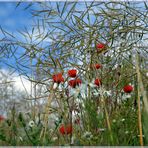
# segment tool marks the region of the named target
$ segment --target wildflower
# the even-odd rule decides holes
[[[20,141],[23,141],[23,138],[21,136],[19,137]]]
[[[116,123],[116,120],[114,119],[111,121],[114,123]]]
[[[129,94],[124,94],[122,97],[123,101],[124,100],[131,98],[131,95]]]
[[[102,68],[102,65],[100,64],[94,64],[90,66],[92,67],[90,68],[98,69]]]
[[[71,141],[71,145],[73,145],[75,140],[75,138],[76,137],[72,136]]]
[[[53,137],[53,141],[56,141],[58,138],[57,137]]]
[[[100,79],[95,79],[94,84],[98,86],[100,86],[102,83]]]
[[[82,83],[81,79],[76,79],[76,85],[80,85]]]
[[[49,129],[49,131],[51,134],[54,130],[53,129]]]
[[[93,137],[93,136],[91,132],[86,131],[83,136],[83,138],[85,138],[89,140]]]
[[[107,129],[103,128],[99,128],[98,130],[99,132],[103,132]]]
[[[80,118],[76,118],[78,119],[75,119],[74,123],[78,125],[80,124]]]
[[[123,89],[125,93],[131,93],[133,91],[133,87],[130,85],[126,85],[126,87],[125,85]]]
[[[81,79],[73,79],[75,80],[71,80],[67,83],[73,88],[76,88],[74,87],[78,86],[82,83]]]
[[[73,78],[76,77],[77,73],[77,70],[76,69],[72,69],[68,71],[68,76]]]
[[[29,123],[29,127],[34,127],[35,125],[34,121],[32,119]]]
[[[0,116],[0,122],[4,120],[6,119],[1,115]]]
[[[108,91],[104,91],[104,95],[109,96],[107,97],[112,96],[111,91],[112,90]]]
[[[62,73],[60,73],[53,75],[53,77],[52,78],[54,82],[60,84],[62,82],[64,82],[64,77],[63,79]]]
[[[71,134],[72,134],[72,129],[73,131],[72,127],[72,126],[73,125],[69,124],[65,126],[63,125],[65,124],[62,124],[59,129],[60,133],[63,135],[68,134],[66,135]]]
[[[56,84],[58,83],[54,83],[53,88],[54,89],[56,89],[58,85]]]
[[[96,46],[97,49],[103,49],[107,46],[103,43],[98,43]]]
[[[120,121],[124,122],[126,120],[124,118]]]
[[[71,80],[67,83],[73,88],[77,87],[76,86],[76,80]]]
[[[136,135],[139,137],[140,137],[140,135]],[[143,134],[142,137],[145,137]]]
[[[89,82],[89,86],[92,88],[96,87],[96,85],[95,84],[91,82],[90,84]]]
[[[129,131],[125,131],[125,134],[129,134]]]

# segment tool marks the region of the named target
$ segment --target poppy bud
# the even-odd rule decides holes
[[[95,79],[94,84],[98,86],[100,86],[102,83],[100,79]]]
[[[4,120],[6,119],[1,115],[0,116],[0,122]]]
[[[76,77],[77,73],[77,70],[76,69],[72,69],[68,71],[68,76],[74,78],[72,77]]]
[[[98,43],[96,46],[96,47],[98,50],[103,49],[107,46],[106,45],[102,43]]]
[[[133,87],[130,85],[126,85],[126,87],[125,85],[123,89],[125,93],[131,93],[133,91]]]
[[[64,135],[67,134],[65,135],[72,134],[73,129],[71,124],[66,125],[62,124],[59,129],[59,132],[63,135]]]
[[[64,77],[63,79],[62,73],[60,73],[53,75],[52,78],[54,82],[60,84],[58,83],[64,82]]]
[[[76,88],[74,87],[78,86],[82,83],[81,79],[73,79],[75,80],[71,80],[67,83],[73,88]]]

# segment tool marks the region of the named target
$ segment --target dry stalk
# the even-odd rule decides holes
[[[136,70],[137,74],[138,88],[138,120],[139,130],[140,138],[139,136],[140,140],[140,145],[143,146],[143,137],[142,128],[141,113],[140,102],[140,98],[141,94],[143,96],[144,108],[147,114],[148,114],[148,102],[146,94],[144,88],[140,72],[139,63],[139,56],[137,53],[136,60]]]
[[[51,93],[49,94],[48,101],[45,107],[44,116],[44,117],[43,121],[45,125],[42,129],[40,135],[40,139],[41,139],[43,135],[43,141],[44,141],[47,129],[48,123],[48,119],[49,113],[48,115],[50,105],[53,97],[53,89],[51,89]]]

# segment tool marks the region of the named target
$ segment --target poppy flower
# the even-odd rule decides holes
[[[63,79],[62,73],[60,73],[53,75],[53,77],[52,78],[54,82],[60,84],[58,83],[64,82],[64,77]]]
[[[76,124],[80,124],[80,119],[78,118],[76,119],[75,119],[74,123]]]
[[[100,64],[94,64],[90,66],[92,67],[90,68],[98,69],[102,68],[102,65]]]
[[[76,79],[76,85],[80,85],[82,83],[81,79]]]
[[[102,83],[100,79],[95,79],[94,84],[98,86],[100,86]]]
[[[77,73],[77,70],[76,69],[72,69],[68,71],[68,76],[73,78],[76,77]]]
[[[6,119],[1,115],[0,116],[0,122],[4,120]]]
[[[73,88],[74,88],[82,83],[81,79],[72,79],[74,80],[71,80],[67,83]]]
[[[107,46],[103,43],[98,43],[96,46],[96,48],[100,50],[105,48]]]
[[[131,93],[133,91],[133,87],[130,85],[126,85],[126,87],[125,85],[123,89],[125,93]]]
[[[73,129],[71,124],[66,125],[66,126],[63,124],[62,124],[59,129],[59,132],[63,135],[67,134],[65,135],[72,134]]]

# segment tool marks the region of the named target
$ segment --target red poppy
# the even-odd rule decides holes
[[[96,46],[96,48],[100,50],[101,49],[103,49],[107,46],[103,43],[98,43]]]
[[[81,79],[72,79],[74,80],[71,80],[67,83],[73,88],[74,88],[82,83]]]
[[[95,79],[94,84],[98,86],[100,86],[102,83],[100,79]]]
[[[77,70],[76,69],[72,69],[68,71],[68,76],[73,78],[76,77],[77,73]]]
[[[98,69],[102,68],[102,65],[100,64],[94,64],[90,66],[92,67],[90,68]]]
[[[123,89],[125,93],[131,93],[133,91],[133,87],[130,85],[126,85],[126,87],[125,85]]]
[[[4,120],[6,119],[1,115],[0,116],[0,122]]]
[[[81,79],[76,79],[76,85],[80,85],[82,83]]]
[[[62,73],[60,73],[53,75],[53,77],[52,78],[54,82],[60,84],[58,83],[64,82],[64,77],[63,79]]]
[[[78,118],[76,119],[75,119],[74,123],[76,124],[80,124],[80,119]]]
[[[69,135],[67,134],[72,134],[73,129],[71,124],[69,124],[65,126],[63,125],[65,124],[62,124],[59,129],[59,130],[62,135],[66,135],[64,134]]]

